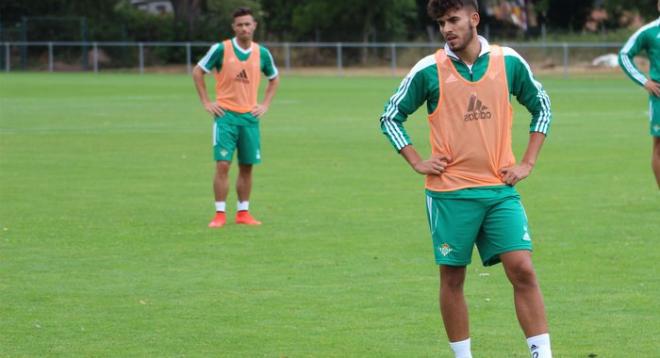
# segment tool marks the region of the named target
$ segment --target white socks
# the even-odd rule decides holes
[[[529,347],[532,358],[552,358],[549,335],[548,333],[527,338],[528,347]],[[471,349],[471,343],[470,338],[457,342],[450,342],[449,344],[455,355],[455,358],[472,358]]]
[[[471,345],[470,338],[467,339],[462,341],[454,342],[450,342],[449,344],[455,355],[455,358],[472,358],[471,349]]]
[[[237,204],[237,210],[240,211],[248,211],[249,209],[249,201],[239,201]]]
[[[527,338],[528,347],[529,347],[532,358],[552,358],[549,334],[543,334]]]
[[[226,210],[226,202],[224,201],[216,201],[215,204],[216,212],[225,212]]]
[[[215,205],[216,212],[225,212],[226,210],[226,202],[224,201],[217,201],[216,200]],[[237,201],[237,210],[240,211],[248,211],[249,209],[249,201],[242,201],[244,202],[239,201],[238,203]]]

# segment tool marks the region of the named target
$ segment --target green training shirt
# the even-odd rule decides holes
[[[207,73],[214,69],[220,71],[222,67],[222,63],[224,54],[224,43],[217,43],[211,47],[204,57],[196,64]],[[266,47],[259,45],[260,54],[261,70],[267,77],[269,80],[278,76],[278,71],[270,51]],[[246,61],[249,57],[253,49],[244,50],[236,43],[236,38],[232,38],[231,41],[234,52],[237,57],[240,61]]]
[[[642,27],[632,35],[620,51],[619,56],[619,64],[624,71],[630,78],[641,86],[645,85],[648,79],[636,66],[633,60],[640,52],[645,51],[650,61],[650,78],[656,82],[660,82],[660,18]]]
[[[439,86],[437,65],[434,54],[424,58],[417,63],[403,80],[395,93],[386,104],[384,112],[380,119],[381,130],[390,141],[397,151],[412,143],[403,125],[409,116],[413,113],[425,102],[429,114],[436,110],[439,99]],[[525,106],[532,116],[530,132],[539,132],[547,134],[552,117],[549,97],[539,82],[535,80],[528,64],[516,51],[507,47],[502,47],[504,57],[509,93],[517,98],[518,102]],[[445,50],[459,74],[468,81],[475,82],[481,79],[487,71],[490,55],[490,46],[487,40],[480,36],[479,40],[482,46],[480,55],[472,66],[465,64],[445,44]]]

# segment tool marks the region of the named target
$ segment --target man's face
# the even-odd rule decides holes
[[[479,14],[470,7],[464,7],[457,10],[450,10],[438,19],[439,28],[445,40],[452,51],[460,51],[466,48],[475,35],[475,29],[479,22]]]
[[[254,32],[257,26],[257,23],[251,15],[245,15],[234,18],[232,25],[232,28],[236,36],[240,40],[252,40]]]

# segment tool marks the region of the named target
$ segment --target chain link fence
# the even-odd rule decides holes
[[[0,48],[3,52],[0,58],[0,68],[7,72],[14,71],[45,71],[52,72],[79,71],[96,73],[109,71],[142,73],[152,72],[190,73],[197,60],[203,56],[214,43],[190,42],[74,42],[54,41],[50,42],[1,42]],[[313,70],[342,74],[349,70],[369,70],[396,74],[411,67],[421,58],[432,53],[442,45],[434,43],[293,43],[264,43],[270,50],[279,68],[284,71]],[[567,76],[573,71],[583,71],[595,70],[594,59],[604,55],[615,55],[623,44],[619,43],[501,43],[518,51],[530,64],[535,71],[544,70],[559,72]]]

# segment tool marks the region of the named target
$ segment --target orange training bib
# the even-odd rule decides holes
[[[448,155],[452,160],[442,175],[426,175],[426,188],[432,191],[452,191],[472,187],[504,185],[498,170],[515,164],[515,159],[511,147],[512,108],[510,101],[503,54],[500,46],[492,46],[488,68],[482,79],[475,82],[470,82],[462,77],[456,70],[451,60],[443,50],[437,50],[436,57],[439,80],[440,95],[438,105],[435,111],[429,115],[430,137],[433,155]]]
[[[227,40],[223,42],[224,48],[223,60],[221,70],[215,73],[216,81],[216,96],[218,104],[225,109],[240,113],[245,113],[250,112],[257,103],[257,97],[259,85],[261,77],[261,69],[260,50],[258,44],[252,41],[251,52],[246,61],[240,61],[235,53],[231,40]]]

